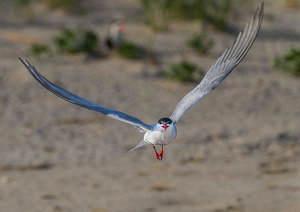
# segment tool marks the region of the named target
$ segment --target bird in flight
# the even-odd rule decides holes
[[[237,38],[232,45],[223,52],[223,53],[211,67],[204,77],[202,81],[180,101],[170,117],[166,117],[160,118],[156,124],[149,125],[134,117],[122,112],[101,106],[67,91],[51,82],[48,80],[37,71],[35,67],[26,60],[25,61],[19,58],[31,74],[38,82],[52,93],[65,100],[90,110],[96,111],[113,118],[132,125],[144,133],[144,137],[142,141],[135,146],[131,151],[136,149],[145,145],[152,145],[157,159],[162,161],[163,157],[163,146],[168,144],[176,138],[177,132],[176,125],[183,115],[197,103],[206,95],[217,87],[224,80],[246,55],[253,43],[259,31],[263,17],[264,3],[262,2],[260,7],[256,11],[252,18],[247,24],[244,30],[240,32]],[[159,154],[156,150],[156,146],[161,146],[161,150]]]

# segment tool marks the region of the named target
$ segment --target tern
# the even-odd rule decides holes
[[[110,50],[116,49],[123,41],[123,38],[126,31],[126,25],[117,21],[113,21],[110,25],[108,35],[105,39],[105,43],[104,43],[106,47]]]
[[[26,60],[25,61],[19,58],[34,78],[43,86],[51,92],[61,98],[67,101],[85,108],[91,110],[99,112],[110,117],[132,125],[144,133],[144,137],[142,141],[135,146],[131,151],[136,149],[145,145],[152,145],[157,159],[162,161],[163,157],[163,146],[168,144],[176,138],[177,134],[176,125],[183,115],[188,111],[206,95],[220,85],[220,84],[242,60],[249,50],[257,36],[260,28],[263,17],[264,3],[262,3],[246,26],[244,30],[240,32],[237,38],[231,46],[225,50],[221,56],[217,60],[215,64],[213,64],[200,83],[181,100],[173,112],[170,117],[166,117],[160,118],[156,124],[150,125],[146,124],[139,119],[122,112],[101,106],[65,90],[49,81],[37,71],[35,67]],[[156,150],[156,146],[161,146],[161,151],[159,154]]]

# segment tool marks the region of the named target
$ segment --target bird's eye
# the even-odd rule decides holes
[[[159,124],[162,124],[162,121],[158,121]]]

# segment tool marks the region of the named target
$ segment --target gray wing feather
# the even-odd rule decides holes
[[[152,125],[148,125],[144,123],[140,120],[134,117],[124,113],[104,107],[101,106],[69,92],[54,84],[41,75],[35,68],[34,66],[30,64],[27,60],[23,61],[20,57],[20,60],[28,70],[35,79],[43,86],[54,94],[63,99],[72,103],[88,109],[91,110],[99,112],[103,114],[119,120],[123,122],[128,123],[145,131],[153,130],[152,129]]]
[[[237,38],[231,47],[227,48],[222,55],[218,58],[216,62],[209,70],[199,85],[186,95],[179,103],[174,111],[170,117],[175,123],[179,121],[182,116],[197,103],[207,94],[216,88],[231,72],[240,62],[245,56],[249,50],[258,34],[261,24],[263,17],[264,4],[262,1],[260,8],[258,8],[255,14],[247,24],[244,31],[240,32]]]

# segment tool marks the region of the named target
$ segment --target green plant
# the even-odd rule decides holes
[[[82,0],[44,0],[45,2],[50,8],[55,9],[61,9],[65,11],[66,12],[75,12],[75,13],[80,11],[80,4]]]
[[[12,3],[13,1],[13,6],[16,7],[26,7],[30,5],[30,0],[13,0]]]
[[[48,45],[42,44],[31,44],[31,51],[33,55],[33,56],[37,57],[41,57],[44,54],[48,54],[50,53],[50,49]]]
[[[280,58],[279,57],[275,58],[274,62],[274,66],[277,68],[281,69],[292,74],[296,76],[300,76],[300,48],[291,48],[287,53],[287,54]]]
[[[233,8],[232,5],[232,0],[188,0],[190,1],[184,0],[176,0],[173,6],[173,10],[174,18],[179,18],[185,20],[201,20],[202,22],[206,22],[223,31],[227,25],[229,15]]]
[[[31,0],[13,0],[12,2],[14,14],[20,17],[22,17],[26,19],[27,20],[32,20],[33,16],[34,18],[34,13],[33,8],[31,4]]]
[[[187,45],[199,54],[207,54],[211,48],[212,48],[214,44],[213,40],[208,38],[205,34],[195,34],[188,40],[187,41]]]
[[[206,5],[203,10],[203,18],[202,16],[203,21],[207,22],[214,26],[216,28],[220,30],[225,30],[226,26],[227,28],[229,15],[231,13],[233,9],[232,4],[232,0],[204,0],[205,5]]]
[[[133,43],[129,41],[124,41],[119,44],[121,45],[118,45],[116,50],[118,54],[119,55],[124,58],[127,59],[138,59],[142,57],[144,52],[144,50],[140,47]]]
[[[228,20],[230,12],[234,9],[233,6],[232,0],[140,0],[140,4],[141,3],[145,21],[148,24],[155,30],[165,29],[168,25],[171,20],[200,20],[211,24],[219,29],[224,30],[227,25]]]
[[[189,62],[185,61],[182,61],[176,64],[172,64],[168,69],[162,71],[162,76],[169,79],[176,80],[182,82],[191,82],[202,79],[204,75],[204,72],[195,65]]]
[[[92,31],[86,30],[79,28],[70,28],[68,29],[63,29],[60,33],[60,35],[56,36],[54,39],[54,43],[56,47],[60,52],[65,53],[75,54],[78,53],[84,53],[92,55],[96,53],[98,45],[98,38],[96,34]]]
[[[158,31],[163,30],[167,28],[170,21],[170,12],[171,12],[170,8],[172,4],[173,0],[140,0],[141,5],[143,10],[144,22],[150,26],[154,31]]]

